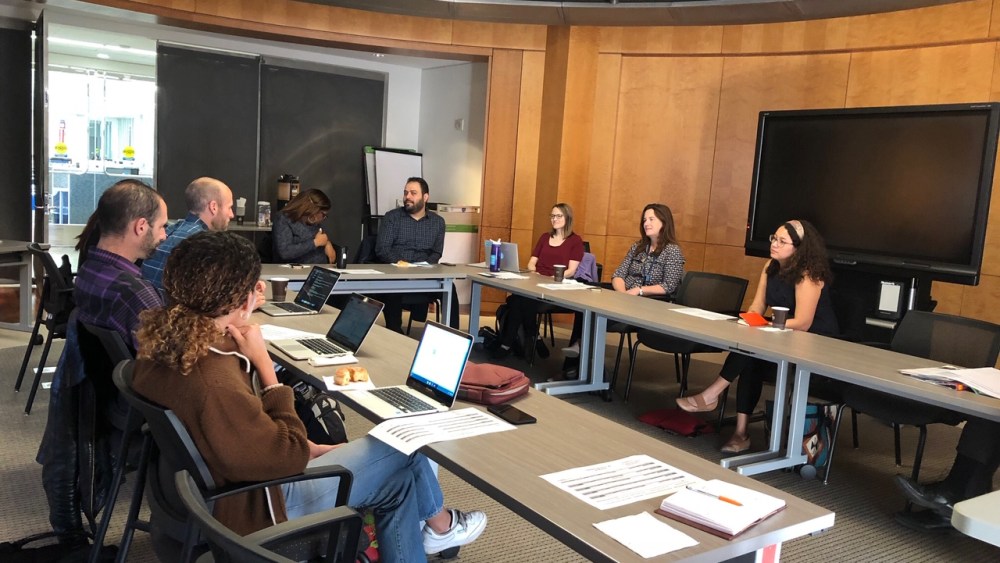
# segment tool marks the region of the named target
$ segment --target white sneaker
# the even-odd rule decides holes
[[[563,347],[562,350],[565,357],[570,358],[577,358],[580,354],[580,347],[578,343],[571,346]]]
[[[448,509],[452,519],[452,524],[449,530],[441,534],[434,532],[430,527],[425,525],[423,532],[423,543],[425,554],[436,554],[447,549],[468,544],[477,539],[485,529],[487,522],[487,515],[481,511],[462,512],[455,509]]]

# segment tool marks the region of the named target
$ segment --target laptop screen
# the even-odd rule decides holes
[[[318,267],[313,267],[310,273],[296,297],[294,302],[315,311],[319,311],[326,302],[331,292],[339,278],[340,274],[332,270]]]
[[[352,294],[349,300],[340,313],[328,332],[326,337],[353,353],[358,351],[362,343],[383,309],[383,303],[358,294]]]
[[[451,404],[457,391],[474,340],[469,334],[432,322],[427,322],[411,368],[408,383],[414,382],[432,392],[442,403]]]

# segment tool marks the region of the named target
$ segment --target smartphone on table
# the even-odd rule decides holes
[[[487,411],[514,425],[527,424],[536,423],[536,418],[509,404],[500,404],[496,405],[488,405]]]

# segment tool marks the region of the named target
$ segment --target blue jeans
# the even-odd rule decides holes
[[[309,467],[339,464],[354,473],[348,505],[358,510],[371,509],[374,513],[381,560],[387,562],[424,561],[423,539],[420,523],[439,513],[443,507],[443,498],[437,478],[427,459],[420,453],[407,456],[373,438],[364,437],[346,444],[310,461]],[[296,482],[282,486],[288,517],[292,519],[332,508],[335,506],[337,478]]]

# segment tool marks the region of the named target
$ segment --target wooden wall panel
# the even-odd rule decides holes
[[[928,45],[938,43],[983,39],[988,36],[993,0],[973,0],[966,2],[880,14],[851,17],[847,48],[854,50],[859,49],[913,45]]]
[[[994,0],[993,5],[992,14],[989,33],[989,37],[994,39],[1000,37],[1000,0]]]
[[[963,296],[960,313],[962,316],[976,318],[1000,324],[1000,277],[994,276],[983,276],[978,287],[966,287]],[[938,291],[938,284],[934,284],[934,289]],[[939,298],[935,292],[934,298]]]
[[[847,107],[948,103],[983,101],[989,97],[996,50],[994,43],[974,43],[951,46],[854,53],[851,58],[851,68],[846,103]]]
[[[722,49],[724,53],[767,53],[823,51],[843,49],[847,46],[850,17],[774,24],[734,25],[725,27]]]
[[[513,197],[516,146],[517,142],[522,56],[521,51],[496,50],[491,60],[488,90],[486,140],[484,150],[484,172],[482,202],[482,225],[492,227],[511,227],[511,209]]]
[[[522,229],[532,229],[534,218],[535,189],[537,180],[539,151],[539,134],[541,122],[542,93],[545,53],[525,52],[522,65],[517,128],[515,173],[511,217],[511,226]]]
[[[712,177],[710,208],[707,217],[707,242],[743,247],[745,236],[759,112],[765,110],[842,107],[848,79],[849,56],[845,54],[726,58],[722,81],[714,169]]]
[[[615,144],[611,194],[609,202],[608,234],[632,237],[637,219],[644,205],[651,202],[664,202],[673,210],[679,240],[704,242],[711,181],[711,167],[716,138],[716,127],[722,66],[722,58],[669,58],[623,57],[621,87]]]
[[[597,77],[592,114],[593,133],[591,140],[589,159],[589,177],[585,184],[586,194],[586,205],[584,211],[583,223],[590,240],[595,235],[606,236],[616,133],[615,128],[619,98],[621,63],[622,59],[620,55],[599,55],[598,60]]]
[[[454,44],[540,51],[545,51],[546,35],[546,26],[540,25],[524,25],[463,21],[455,20],[453,24],[453,31],[452,40]]]
[[[719,54],[722,48],[723,26],[658,26],[654,27],[599,27],[601,39],[601,53],[640,54]]]

